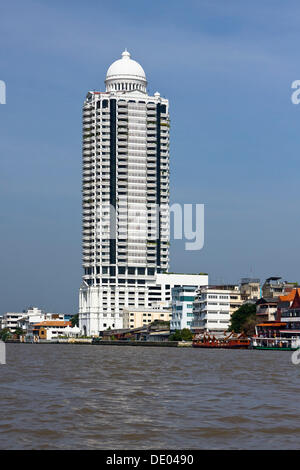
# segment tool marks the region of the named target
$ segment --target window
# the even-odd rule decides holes
[[[110,268],[110,274],[111,276],[115,276],[115,268],[116,267],[112,266]]]

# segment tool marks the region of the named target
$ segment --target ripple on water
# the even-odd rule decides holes
[[[300,369],[293,365],[288,354],[284,352],[201,350],[190,349],[55,345],[28,345],[8,344],[7,349],[7,363],[4,374],[0,376],[0,402],[5,412],[0,421],[0,448],[21,449],[145,449],[150,448],[165,449],[225,449],[300,448],[300,434],[298,397]]]

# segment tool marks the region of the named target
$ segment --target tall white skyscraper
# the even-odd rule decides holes
[[[83,108],[83,261],[84,274],[79,297],[79,324],[82,331],[88,335],[95,335],[108,328],[119,328],[123,327],[122,314],[123,308],[148,308],[171,304],[171,290],[177,281],[176,276],[164,274],[168,271],[169,261],[169,102],[157,92],[152,96],[148,96],[146,75],[140,64],[132,59],[126,49],[120,59],[115,61],[108,69],[105,82],[106,92],[92,91],[88,92]],[[200,284],[191,276],[190,282],[196,285]],[[208,283],[205,275],[202,283]]]
[[[84,270],[83,283],[80,290],[80,314],[82,326],[89,334],[95,334],[104,329],[122,326],[121,315],[124,306],[150,306],[151,302],[148,298],[147,285],[155,283],[156,274],[168,270],[169,258],[169,119],[168,100],[161,97],[159,93],[149,97],[146,90],[147,82],[144,70],[137,62],[131,59],[129,52],[124,51],[121,58],[113,63],[108,69],[105,82],[106,92],[89,92],[83,105],[83,266]],[[159,212],[155,210],[157,204],[160,208]]]

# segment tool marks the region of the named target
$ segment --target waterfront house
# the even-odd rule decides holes
[[[278,300],[275,298],[268,299],[262,298],[256,302],[256,310],[257,320],[260,322],[271,321],[275,321],[277,317],[277,310]]]
[[[36,323],[43,321],[50,320],[59,320],[68,321],[72,318],[73,314],[57,313],[48,313],[37,307],[30,307],[20,312],[8,312],[3,315],[1,324],[1,328],[8,328],[13,334],[17,328],[22,328],[23,330],[27,330],[31,324]]]
[[[296,336],[300,336],[300,298],[299,289],[294,289],[294,297],[289,307],[287,308],[281,307],[280,312],[280,317],[281,321],[286,323],[285,334]]]
[[[28,330],[28,334],[26,338],[27,339],[34,337],[39,338],[39,340],[48,340],[57,339],[64,336],[70,336],[70,331],[73,330],[74,336],[78,335],[80,331],[76,326],[74,331],[71,327],[71,322],[62,320],[51,320],[49,321],[43,321],[39,323],[35,323],[31,325],[31,326]]]
[[[272,321],[268,321],[264,320],[263,322],[256,325],[256,335],[260,337],[269,338],[291,338],[289,339],[300,337],[300,289],[296,288],[288,294],[284,296],[279,296],[277,304],[276,318]],[[271,303],[269,303],[271,309],[272,308]]]

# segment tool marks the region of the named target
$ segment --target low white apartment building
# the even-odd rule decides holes
[[[230,321],[230,291],[207,286],[199,289],[195,298],[193,311],[194,317],[191,327],[191,330],[196,333],[202,333],[206,332],[215,335],[223,335],[228,329]]]
[[[28,309],[24,310],[22,311],[24,312],[8,312],[4,314],[2,318],[1,327],[3,329],[8,327],[11,332],[15,332],[16,328],[21,326],[20,324],[20,320],[27,318],[32,318],[37,320],[35,321],[41,321],[42,317],[45,313],[40,309],[36,307],[29,307]]]
[[[18,326],[19,327],[26,330],[30,324],[44,321],[57,320],[68,321],[72,318],[73,314],[55,313],[47,313],[40,309],[36,307],[29,307],[29,308],[20,312],[8,312],[3,315],[1,323],[1,329],[8,328],[13,334]]]
[[[198,286],[181,286],[173,288],[172,293],[172,318],[170,324],[170,331],[180,330],[186,328],[190,329],[194,318],[193,305],[195,298],[197,292]]]
[[[18,320],[17,325],[19,327],[23,329],[23,330],[27,330],[29,329],[31,325],[41,322],[48,321],[69,321],[70,319],[70,314],[65,315],[67,314],[46,313],[42,311],[38,312],[28,311],[22,318]]]
[[[1,329],[3,329],[8,328],[13,334],[18,326],[18,321],[25,315],[22,311],[22,313],[18,312],[6,312],[2,317],[1,325]]]

